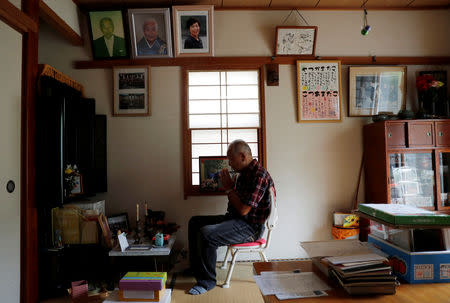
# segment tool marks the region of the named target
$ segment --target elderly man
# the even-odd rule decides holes
[[[161,39],[158,35],[158,24],[155,19],[151,18],[144,22],[143,26],[143,30],[144,36],[137,44],[137,51],[138,55],[142,56],[151,55],[167,55],[167,46],[166,42]]]
[[[227,169],[223,169],[220,173],[222,184],[228,197],[228,207],[226,215],[208,216],[195,216],[190,219],[188,228],[189,244],[190,270],[198,282],[190,289],[189,294],[196,295],[204,293],[216,287],[216,270],[217,248],[221,246],[246,242],[252,242],[260,238],[264,230],[264,223],[270,213],[270,194],[269,189],[274,186],[273,180],[265,168],[256,160],[252,158],[251,150],[247,143],[242,140],[235,140],[228,147],[227,155],[231,168],[240,174],[237,180],[232,180]]]
[[[99,22],[100,28],[103,34],[103,36],[93,41],[94,54],[96,58],[122,57],[127,55],[125,42],[124,38],[119,37],[114,34],[114,24],[111,18],[107,17],[103,17]]]

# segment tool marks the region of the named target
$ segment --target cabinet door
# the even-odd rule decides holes
[[[399,204],[404,204],[412,206],[427,208],[434,208],[434,201],[435,175],[433,167],[433,152],[422,152],[420,153],[389,153],[389,181],[390,203]]]
[[[436,146],[442,147],[443,146],[450,146],[450,122],[436,122]]]
[[[386,126],[386,138],[387,146],[391,148],[397,147],[406,147],[405,134],[406,129],[405,128],[405,123],[387,123]]]
[[[430,147],[434,146],[433,126],[433,122],[409,122],[408,125],[408,147]]]

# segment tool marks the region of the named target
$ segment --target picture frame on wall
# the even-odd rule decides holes
[[[298,60],[297,65],[298,122],[338,122],[342,121],[341,75],[341,62],[338,60]]]
[[[89,23],[89,28],[93,57],[95,59],[110,59],[127,58],[129,55],[127,45],[127,34],[125,30],[123,14],[122,10],[104,10],[102,11],[89,11],[88,15]]]
[[[400,111],[405,109],[406,105],[406,66],[363,66],[353,67],[349,67],[349,116],[369,116],[381,114],[397,115]]]
[[[172,46],[172,34],[170,14],[169,8],[156,8],[154,9],[129,9],[128,12],[132,57],[137,58],[169,57],[173,57]]]
[[[113,67],[113,116],[147,116],[151,115],[151,93],[150,86],[151,88],[150,74],[151,70],[150,66],[128,66],[126,67]]]
[[[214,36],[213,21],[214,5],[195,5],[191,6],[172,6],[174,35],[175,56],[179,57],[186,56],[214,56]]]
[[[276,29],[276,41],[275,54],[278,56],[315,56],[315,49],[318,26],[278,26]]]
[[[200,156],[199,159],[200,188],[203,191],[215,192],[219,192],[224,191],[219,175],[220,171],[224,168],[228,169],[232,178],[237,174],[232,169],[229,165],[229,162],[227,156]]]

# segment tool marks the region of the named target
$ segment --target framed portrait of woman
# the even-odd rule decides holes
[[[154,9],[129,9],[128,13],[130,32],[132,54],[132,58],[172,57],[173,57],[172,48],[172,43],[170,15],[169,8],[158,8]]]
[[[214,54],[213,16],[214,6],[212,5],[197,5],[193,6],[172,6],[174,34],[175,54],[177,57],[188,56],[213,56]]]

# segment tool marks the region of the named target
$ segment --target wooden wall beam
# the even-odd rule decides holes
[[[353,57],[339,56],[335,57],[291,56],[265,57],[197,57],[165,58],[139,59],[132,60],[128,59],[108,60],[78,61],[73,62],[76,69],[85,69],[110,68],[114,66],[140,65],[163,66],[176,66],[193,67],[205,65],[219,67],[246,66],[259,66],[272,63],[274,64],[295,65],[297,60],[341,60],[341,64],[346,65],[435,65],[450,64],[450,56],[428,57],[370,57],[366,56],[362,57]]]
[[[21,133],[21,192],[20,196],[21,202],[21,268],[20,303],[33,303],[38,302],[39,291],[38,286],[39,269],[38,264],[38,222],[35,195],[35,111],[36,89],[38,66],[38,33],[39,11],[39,0],[22,0],[22,7],[23,11],[36,25],[36,31],[30,31],[23,34],[22,43],[22,80]]]
[[[58,31],[72,44],[76,46],[83,46],[83,40],[81,36],[77,33],[61,18],[43,1],[41,0],[39,2],[40,13],[40,17],[47,23]]]
[[[13,28],[17,31],[23,34],[30,31],[36,33],[38,32],[38,23],[31,18],[26,14],[19,9],[8,1],[0,1],[0,19]]]

